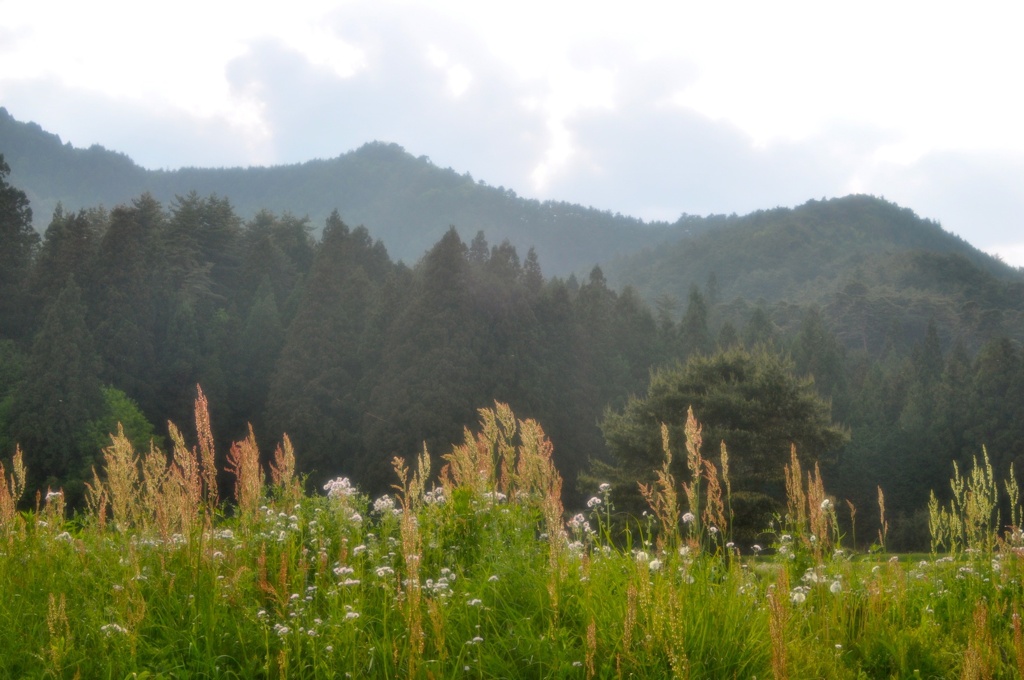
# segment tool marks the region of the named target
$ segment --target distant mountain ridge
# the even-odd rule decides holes
[[[799,308],[820,307],[849,347],[863,347],[875,355],[883,351],[886,341],[921,339],[930,321],[936,323],[946,344],[960,341],[973,348],[1001,333],[1024,341],[1024,270],[1013,268],[942,229],[938,223],[918,217],[913,211],[865,194],[827,200],[813,200],[797,207],[758,211],[742,217],[719,218],[717,228],[705,229],[666,245],[617,258],[603,267],[611,286],[632,286],[646,301],[685,301],[693,287],[710,291],[727,317],[731,306],[735,323],[741,323],[751,304],[767,309],[776,325],[797,324]]]
[[[704,223],[654,223],[563,202],[524,199],[504,187],[492,187],[451,170],[438,168],[426,157],[415,158],[398,145],[374,142],[335,158],[273,167],[162,170],[152,171],[139,167],[128,156],[94,145],[86,149],[75,148],[34,123],[21,123],[0,107],[0,149],[11,168],[11,183],[27,192],[33,206],[37,228],[44,230],[58,202],[68,211],[101,205],[112,208],[148,192],[165,205],[190,191],[227,197],[243,220],[251,218],[261,209],[307,217],[317,233],[334,208],[348,224],[365,225],[374,238],[382,239],[392,257],[414,264],[453,224],[468,242],[480,229],[493,245],[507,239],[524,255],[533,246],[546,273],[560,275],[589,271],[595,264],[675,238]]]

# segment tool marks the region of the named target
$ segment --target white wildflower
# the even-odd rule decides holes
[[[326,483],[323,487],[327,493],[328,497],[333,498],[344,498],[354,495],[357,491],[348,478],[340,477]]]
[[[601,505],[602,501],[603,500],[599,497],[596,496],[589,499],[587,503],[588,508],[592,508]]]
[[[682,521],[687,524],[692,523],[695,519],[695,515],[691,512],[687,512],[682,515]]]
[[[384,495],[374,501],[373,506],[373,511],[378,514],[382,515],[392,511],[394,509],[395,505],[394,499],[389,495]]]

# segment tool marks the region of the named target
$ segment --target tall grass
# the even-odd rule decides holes
[[[225,456],[235,480],[233,503],[223,504],[217,496],[209,420],[204,397],[196,404],[196,446],[172,426],[172,450],[137,452],[121,432],[114,435],[89,488],[89,511],[67,519],[60,491],[48,493],[31,512],[16,511],[26,477],[20,450],[0,478],[0,677],[334,677],[725,678],[1019,677],[1024,664],[1021,616],[1024,534],[998,524],[998,487],[986,459],[965,475],[954,469],[950,503],[932,502],[933,555],[911,561],[899,556],[854,554],[839,528],[836,505],[816,468],[805,473],[794,451],[786,470],[788,503],[763,550],[742,554],[730,539],[731,501],[727,451],[722,447],[717,463],[703,455],[698,421],[689,413],[684,443],[663,438],[665,462],[654,483],[641,489],[652,510],[623,541],[612,539],[618,517],[604,486],[585,510],[568,519],[560,502],[562,482],[551,461],[551,445],[537,422],[518,420],[503,403],[480,411],[480,425],[445,455],[439,473],[426,449],[411,462],[395,459],[395,493],[371,500],[344,477],[328,482],[323,493],[305,494],[295,474],[295,454],[287,437],[274,450],[266,470],[252,431]],[[686,449],[688,479],[676,480],[669,470],[673,447]],[[1022,515],[1013,481],[1004,484],[1013,522]]]

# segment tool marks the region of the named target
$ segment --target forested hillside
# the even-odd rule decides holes
[[[496,399],[542,424],[552,440],[570,508],[608,472],[634,481],[650,479],[650,464],[623,455],[619,414],[678,375],[695,403],[709,395],[712,366],[718,398],[708,432],[732,432],[734,468],[763,494],[762,511],[779,499],[744,443],[765,427],[780,441],[798,439],[762,408],[780,390],[812,390],[822,402],[812,409],[831,433],[826,446],[808,448],[826,468],[831,488],[858,508],[858,521],[870,525],[883,486],[894,548],[920,532],[929,489],[942,492],[953,461],[965,465],[985,447],[1000,476],[1024,454],[1023,276],[903,209],[871,197],[852,197],[733,218],[683,218],[678,226],[698,235],[609,267],[634,287],[611,286],[598,266],[582,277],[546,277],[543,252],[445,229],[407,263],[398,262],[374,229],[354,226],[334,212],[317,225],[302,216],[314,210],[264,210],[245,217],[230,194],[183,193],[165,202],[145,192],[113,207],[60,208],[48,214],[42,238],[33,227],[32,202],[2,165],[0,180],[0,461],[22,447],[35,489],[64,486],[73,503],[118,422],[139,447],[168,446],[168,421],[187,422],[200,384],[208,399],[220,456],[252,426],[265,446],[288,432],[310,485],[346,473],[372,494],[387,487],[392,455],[412,456],[425,445],[439,455]],[[363,191],[381,197],[410,190],[384,169]],[[371,145],[353,156],[390,157],[441,172],[391,146]],[[475,198],[496,192],[444,170],[452,182],[465,182],[468,210],[486,210]],[[69,150],[84,163],[110,161],[108,152]],[[329,188],[304,186],[309,201],[331,199]],[[417,228],[414,216],[396,209],[394,219]],[[239,181],[271,170],[238,171]]]
[[[397,145],[375,142],[339,156],[288,166],[210,169],[144,170],[125,156],[94,145],[87,149],[75,148],[32,123],[21,123],[0,107],[0,149],[11,168],[12,181],[26,192],[37,211],[36,227],[42,232],[58,202],[69,212],[101,205],[110,209],[147,192],[165,205],[188,192],[229,197],[238,216],[249,221],[262,210],[308,218],[317,235],[332,211],[338,210],[349,225],[364,225],[386,245],[392,258],[411,265],[454,224],[465,241],[482,229],[494,243],[508,240],[522,252],[534,246],[546,271],[561,275],[587,272],[595,263],[663,242],[702,225],[694,223],[651,223],[563,202],[528,200],[503,187],[492,187],[465,174],[437,167],[427,157],[416,158]]]
[[[666,356],[652,316],[633,295],[611,292],[597,268],[585,283],[544,278],[533,251],[522,258],[508,242],[491,247],[480,234],[468,245],[451,229],[411,268],[395,262],[364,228],[350,229],[336,214],[328,218],[317,241],[307,221],[265,212],[242,222],[226,199],[188,195],[164,206],[148,194],[112,210],[57,211],[39,244],[23,212],[5,219],[5,244],[21,237],[25,245],[5,268],[5,317],[1,319],[3,400],[0,410],[0,445],[7,457],[20,442],[36,472],[35,485],[78,485],[87,478],[105,437],[94,434],[127,419],[138,421],[125,395],[161,436],[167,421],[186,422],[199,383],[207,394],[222,445],[241,436],[250,421],[265,442],[288,431],[300,452],[301,467],[316,479],[350,473],[372,489],[391,482],[383,462],[427,446],[438,451],[457,439],[478,408],[500,399],[541,420],[560,443],[559,464],[571,477],[603,448],[598,422],[604,407],[643,387],[649,367]],[[150,430],[137,428],[143,442]]]
[[[924,339],[929,323],[934,323],[944,348],[961,343],[973,353],[996,334],[1024,340],[1024,272],[1006,265],[909,210],[875,197],[861,195],[807,203],[794,209],[778,208],[741,217],[720,218],[719,227],[682,238],[672,244],[618,258],[605,266],[611,283],[616,287],[633,286],[645,300],[665,304],[686,299],[694,286],[708,289],[711,304],[719,306],[719,322],[741,323],[755,305],[775,324],[792,332],[799,325],[800,310],[816,305],[848,348],[861,349],[875,357],[893,345],[905,351]]]

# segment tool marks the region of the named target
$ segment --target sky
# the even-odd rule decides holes
[[[681,215],[736,214],[863,192],[895,201],[1015,266],[1024,266],[1024,53],[1024,4],[1017,2],[820,2],[708,1],[434,0],[428,2],[291,0],[287,3],[226,0],[0,0],[0,103],[18,120],[35,122],[76,146],[103,145],[149,168],[272,165],[335,157],[375,140],[398,143],[414,155],[527,197],[568,201],[650,220],[675,220]]]

